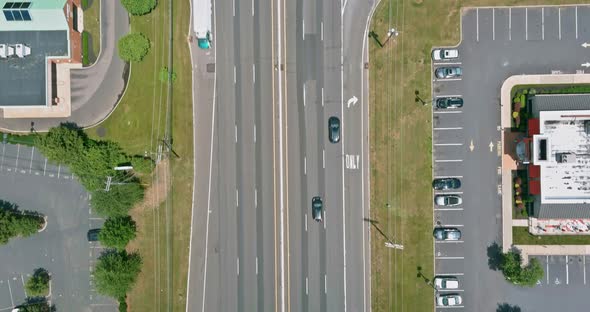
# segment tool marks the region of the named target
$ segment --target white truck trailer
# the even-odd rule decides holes
[[[194,30],[196,34],[198,46],[202,49],[209,49],[211,45],[212,39],[212,0],[193,0],[193,22]]]

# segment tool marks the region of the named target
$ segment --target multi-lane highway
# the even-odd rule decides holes
[[[368,106],[366,76],[366,22],[374,1],[264,0],[214,2],[214,49],[204,51],[192,46],[195,132],[195,189],[192,226],[187,311],[370,311],[369,224],[363,220],[368,217]],[[327,119],[331,116],[341,119],[341,143],[329,143]],[[311,218],[311,200],[312,196],[321,196],[324,203],[324,222],[318,223]],[[207,70],[207,64],[215,64],[215,71]]]

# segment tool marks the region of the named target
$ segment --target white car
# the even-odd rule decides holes
[[[433,50],[432,55],[433,59],[437,61],[442,60],[455,59],[459,57],[459,54],[457,49],[437,49]]]
[[[457,306],[462,304],[462,299],[460,295],[456,294],[445,294],[443,295],[439,295],[436,299],[437,306]]]
[[[436,195],[434,201],[435,199],[435,204],[439,206],[454,206],[461,205],[462,203],[462,198],[458,195]]]
[[[438,276],[434,278],[434,283],[437,289],[458,289],[459,287],[459,282],[457,278],[456,277],[448,276]]]

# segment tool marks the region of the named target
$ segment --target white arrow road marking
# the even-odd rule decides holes
[[[490,141],[489,148],[490,148],[490,152],[494,151],[493,150],[494,145],[492,141]]]
[[[590,67],[590,62],[586,62],[586,63],[581,64],[581,66],[586,67],[586,68]]]
[[[470,151],[473,152],[475,146],[474,145],[473,140],[471,140],[469,147]]]
[[[354,96],[349,99],[348,98],[347,104],[347,108],[350,108],[351,104],[353,106],[358,102],[358,98],[355,96]]]
[[[584,43],[580,45],[585,48],[586,48],[590,46],[590,44],[585,42]]]

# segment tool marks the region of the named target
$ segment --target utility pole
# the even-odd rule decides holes
[[[112,177],[111,176],[107,176],[106,187],[105,185],[105,190],[107,193],[110,189],[110,186],[112,181]]]

